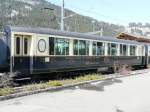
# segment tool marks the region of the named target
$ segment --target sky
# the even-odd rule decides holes
[[[121,25],[125,25],[127,26],[129,22],[140,22],[144,23],[149,22],[150,24],[150,0],[65,0],[65,8],[67,8],[76,12],[77,13],[87,16],[89,16],[100,21],[103,21],[112,23]],[[62,0],[46,0],[52,3],[60,6],[62,2]]]

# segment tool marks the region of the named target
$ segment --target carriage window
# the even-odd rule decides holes
[[[108,43],[108,55],[111,56],[116,56],[117,54],[117,45],[113,43]]]
[[[27,55],[28,53],[28,38],[24,38],[24,54]]]
[[[81,40],[74,40],[73,48],[74,50],[74,55],[89,55],[89,41]]]
[[[69,55],[69,40],[67,39],[60,38],[56,38],[55,41],[55,54],[58,55]]]
[[[65,47],[66,49],[66,55],[69,55],[69,39],[66,39]]]
[[[120,44],[120,56],[127,56],[127,45]]]
[[[106,44],[108,45],[108,51],[107,49],[108,53],[109,57],[111,54],[111,44],[110,43]]]
[[[86,55],[86,41],[82,40],[79,40],[79,55]]]
[[[19,56],[20,52],[20,37],[17,37],[16,40],[16,54],[18,54]]]
[[[144,46],[142,46],[142,51],[141,52],[143,57],[144,55]]]
[[[136,54],[136,46],[131,45],[130,48],[130,54],[131,56],[135,56]]]
[[[143,46],[138,46],[138,56],[143,56]]]
[[[104,55],[104,44],[101,42],[97,42],[97,55]]]
[[[111,45],[111,54],[112,56],[116,56],[117,54],[117,45],[113,43]]]
[[[91,42],[87,41],[86,42],[86,55],[89,55],[89,43]]]
[[[93,51],[93,55],[94,55],[98,54],[96,53],[97,43],[95,42],[93,42],[92,51]]]
[[[54,55],[54,39],[55,38],[51,37],[49,39],[49,44],[50,48],[49,49],[49,53],[50,55]]]
[[[73,46],[74,50],[72,51],[74,51],[74,55],[78,55],[78,40],[74,40],[74,42]]]
[[[124,45],[120,44],[120,56],[123,56],[123,46]]]
[[[56,55],[65,55],[65,39],[62,39],[56,38],[55,43],[55,47]]]

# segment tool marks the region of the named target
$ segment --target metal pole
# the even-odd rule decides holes
[[[11,26],[12,21],[11,12],[12,14],[12,9],[11,4],[9,4],[6,10],[7,12],[7,9],[9,14],[8,17],[9,15],[8,19],[9,17],[8,21]],[[11,3],[11,1],[10,0],[7,2]]]
[[[54,9],[48,7],[44,7],[43,10],[55,11],[54,10]],[[44,14],[43,18],[44,22],[43,20],[44,25],[46,25],[45,22],[46,24],[45,20],[46,22],[45,18],[45,14]],[[57,22],[57,17],[56,20]],[[54,12],[53,11],[53,13],[54,13]],[[50,14],[51,16],[51,13]]]
[[[92,23],[93,27],[93,33],[95,30],[95,21],[93,19]]]
[[[101,28],[100,36],[102,37],[103,35],[103,28]]]
[[[77,32],[77,25],[76,16],[75,18],[75,26],[74,24],[75,28],[75,32]]]
[[[93,22],[93,33],[95,30],[95,24]]]
[[[62,0],[61,13],[61,30],[64,31],[64,0]]]

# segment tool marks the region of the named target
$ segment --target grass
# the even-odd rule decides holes
[[[45,89],[49,86],[48,85],[44,83],[36,84],[37,83],[26,86],[22,87],[24,88],[24,91],[32,91],[40,89]]]
[[[88,75],[84,75],[75,77],[74,79],[70,79],[62,80],[62,82],[64,85],[68,84],[72,84],[86,81],[95,80],[100,80],[104,79],[104,76],[103,76],[99,74],[90,74]]]
[[[0,96],[5,96],[13,93],[14,91],[14,89],[9,87],[4,87],[6,88],[0,88]]]
[[[54,87],[61,86],[63,85],[62,81],[59,81],[55,80],[53,81],[49,81],[46,83],[49,87],[50,86]]]
[[[78,76],[72,79],[56,80],[49,80],[48,82],[34,83],[29,85],[23,86],[23,88],[22,92],[27,91],[32,91],[41,89],[45,89],[51,87],[56,87],[66,85],[78,83],[86,81],[95,80],[100,80],[104,79],[104,76],[103,76],[99,74],[90,74],[86,75]],[[14,89],[9,87],[4,87],[6,88],[1,88],[0,91],[0,96],[3,96],[14,93]]]
[[[90,75],[86,75],[80,76],[75,78],[75,80],[80,81],[86,81],[95,80],[99,80],[105,78],[101,75],[96,74],[92,74]]]

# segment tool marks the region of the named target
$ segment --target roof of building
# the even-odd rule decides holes
[[[101,36],[103,37],[96,35],[92,35],[84,33],[72,32],[64,31],[56,30],[48,28],[39,28],[23,27],[7,26],[4,28],[5,33],[6,32],[12,32],[10,31],[17,32],[22,32],[33,33],[44,34],[55,35],[62,36],[73,37],[87,39],[97,40],[108,41],[123,43],[134,44],[143,44],[135,41],[126,40],[118,39],[116,37],[106,36]]]
[[[150,43],[150,39],[142,36],[133,35],[128,33],[123,32],[116,36],[118,39],[131,40],[133,40],[139,42]]]

